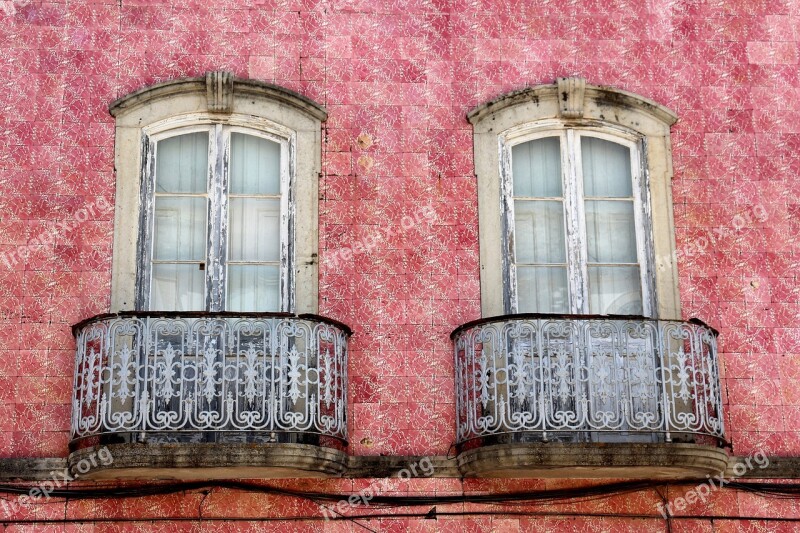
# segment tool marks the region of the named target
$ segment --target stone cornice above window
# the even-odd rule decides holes
[[[133,92],[113,102],[109,107],[110,115],[117,117],[132,112],[139,108],[160,100],[173,98],[186,95],[198,95],[205,96],[205,108],[196,111],[230,113],[235,110],[235,97],[254,98],[289,105],[320,121],[325,121],[328,113],[322,106],[295,92],[279,86],[256,80],[236,77],[231,72],[221,71],[213,71],[203,77],[175,79],[152,85]]]
[[[677,121],[677,115],[669,109],[653,101],[626,91],[606,86],[598,86],[587,84],[583,78],[572,78],[560,78],[552,84],[534,86],[506,94],[478,106],[468,112],[467,119],[474,125],[480,125],[491,116],[494,121],[501,116],[506,116],[517,107],[524,107],[526,112],[519,114],[519,122],[528,122],[532,119],[539,120],[550,118],[557,118],[565,120],[576,119],[589,119],[600,120],[625,126],[640,132],[644,126],[642,119],[648,119],[660,123],[667,129]],[[618,114],[621,109],[634,112],[623,118]],[[485,126],[496,131],[502,131],[513,125],[503,127]],[[645,134],[652,134],[647,131],[641,131]]]

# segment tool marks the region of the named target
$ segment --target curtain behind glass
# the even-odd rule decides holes
[[[643,314],[639,263],[638,264],[630,149],[622,145],[601,139],[584,136],[581,140],[581,147],[586,233],[587,262],[590,314]]]
[[[563,196],[560,137],[548,137],[527,142],[512,147],[512,166],[514,209],[514,243],[517,286],[517,312],[569,313],[569,295],[567,279]]]
[[[227,297],[226,309],[232,311],[280,311],[281,196],[280,151],[279,143],[251,135],[231,133],[231,151],[229,213]]]
[[[153,245],[151,260],[151,290],[149,307],[153,310],[168,311],[203,310],[205,302],[205,270],[207,214],[208,132],[198,132],[171,137],[157,142],[156,162]]]

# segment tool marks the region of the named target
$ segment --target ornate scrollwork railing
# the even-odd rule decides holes
[[[280,434],[321,435],[346,441],[347,342],[350,330],[344,325],[313,315],[204,313],[122,313],[91,318],[73,327],[77,344],[71,436],[73,440],[94,436],[127,434],[138,440],[202,441],[222,437],[231,441],[277,441]]]
[[[479,320],[456,329],[452,334],[455,350],[457,441],[462,444],[477,438],[514,434],[537,440],[658,441],[685,440],[702,434],[723,442],[724,436],[715,331],[699,321],[686,322],[657,320],[633,317],[595,317],[540,315],[518,315]]]

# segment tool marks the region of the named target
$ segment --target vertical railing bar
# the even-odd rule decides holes
[[[695,411],[697,418],[695,422],[695,431],[701,432],[703,427],[703,421],[705,418],[705,405],[706,381],[703,370],[704,370],[703,357],[698,345],[699,337],[695,325],[689,325],[691,353],[691,373],[694,391]],[[701,383],[698,383],[698,378],[700,378]]]
[[[664,420],[664,424],[665,438],[667,442],[671,442],[671,420],[672,412],[671,405],[672,397],[668,394],[667,387],[667,381],[672,371],[670,362],[672,355],[668,343],[667,326],[668,322],[659,321],[657,331],[658,339],[660,350],[660,368],[662,391],[662,409]],[[670,376],[669,380],[672,381]]]
[[[534,373],[534,384],[538,389],[539,393],[533,406],[538,406],[539,413],[538,414],[540,429],[542,432],[542,438],[546,440],[546,428],[547,426],[545,418],[545,386],[544,382],[545,370],[545,351],[544,336],[545,323],[542,319],[538,319],[532,322],[536,324],[537,330],[537,337],[536,341],[537,345],[538,365],[538,378]]]

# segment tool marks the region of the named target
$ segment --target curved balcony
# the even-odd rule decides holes
[[[195,458],[208,452],[208,442],[229,447],[208,457],[207,466],[231,467],[230,461],[219,458],[236,452],[238,446],[285,444],[294,448],[289,455],[303,456],[302,449],[323,447],[340,448],[346,445],[347,340],[351,330],[346,326],[314,315],[267,314],[130,312],[93,317],[73,327],[77,345],[71,435],[73,448],[89,445],[110,444],[146,445],[151,456],[154,445],[173,450],[179,444],[188,466],[198,467]],[[161,460],[162,464],[176,466],[174,454]],[[286,445],[279,462],[286,463]]]
[[[726,455],[718,447],[724,438],[715,330],[698,321],[683,322],[647,319],[640,317],[599,317],[571,315],[514,315],[480,320],[461,326],[452,333],[455,348],[457,439],[464,474],[490,475],[523,468],[544,470],[582,466],[589,474],[622,475],[614,468],[625,467],[625,474],[652,474],[636,467],[658,468],[665,477],[722,471]]]

